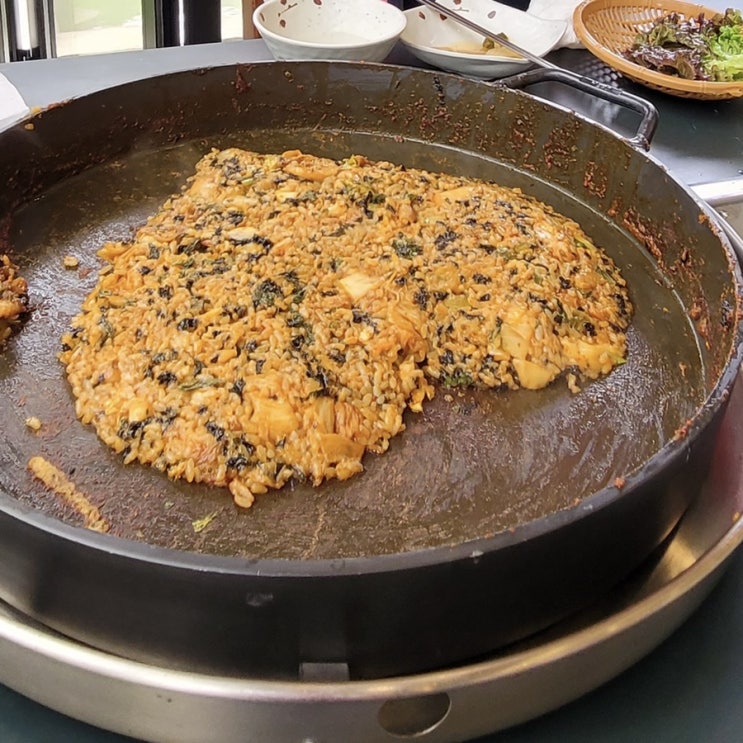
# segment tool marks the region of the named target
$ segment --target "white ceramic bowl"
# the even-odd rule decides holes
[[[274,57],[279,60],[343,60],[377,62],[385,60],[405,28],[406,18],[401,10],[381,0],[268,0],[256,8],[253,15],[253,23]]]
[[[482,48],[484,37],[425,6],[421,5],[405,12],[408,22],[400,39],[413,55],[431,66],[477,78],[493,79],[515,74],[528,68],[532,63],[526,59],[510,57],[510,51],[496,53],[492,50],[486,54]],[[492,32],[493,37],[503,33],[511,41],[536,56],[544,56],[558,44],[567,27],[567,23],[559,20],[547,20],[490,0],[439,0],[441,4],[466,17]]]

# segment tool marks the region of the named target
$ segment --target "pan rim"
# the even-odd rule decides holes
[[[683,437],[670,440],[626,477],[623,487],[606,486],[583,498],[580,503],[518,525],[511,530],[450,545],[439,545],[408,551],[369,556],[299,559],[285,558],[256,558],[216,555],[155,545],[113,535],[101,535],[79,526],[70,525],[18,501],[4,489],[0,489],[0,512],[29,526],[95,551],[102,551],[140,562],[145,562],[182,570],[209,570],[226,575],[291,577],[306,576],[315,577],[366,574],[424,568],[444,562],[476,560],[487,552],[506,549],[522,542],[543,536],[569,521],[573,522],[609,506],[619,497],[633,492],[644,480],[684,457],[727,400],[743,359],[743,279],[739,260],[727,236],[713,223],[713,229],[728,259],[737,302],[736,326],[730,354],[711,391],[697,409]],[[257,65],[296,66],[300,63],[263,61],[247,63],[220,65],[165,74],[146,79],[149,83],[179,75],[190,76],[220,67],[238,69]],[[606,126],[556,103],[538,99],[540,103],[582,120],[631,146],[625,139]],[[399,69],[396,65],[377,63],[340,62],[303,62],[302,65],[324,66],[330,64],[338,66]],[[113,92],[143,82],[139,80],[106,88],[62,104]],[[669,174],[669,178],[709,216],[708,208],[689,188]],[[667,173],[667,168],[652,155],[633,147],[633,151]],[[431,70],[415,70],[422,74],[459,79],[457,75]],[[41,111],[11,127],[20,129]],[[509,90],[514,94],[534,98],[522,91]],[[466,81],[470,84],[491,85],[482,81]]]

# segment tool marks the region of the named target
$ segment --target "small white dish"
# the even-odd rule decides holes
[[[276,60],[337,60],[379,62],[387,57],[405,28],[406,18],[401,10],[381,0],[267,0],[254,10],[253,23]]]
[[[493,79],[519,73],[533,64],[529,60],[514,57],[512,52],[504,48],[487,50],[482,47],[485,38],[449,17],[443,16],[427,6],[422,5],[404,12],[408,21],[400,40],[410,52],[422,61],[437,68],[477,78]],[[507,39],[540,58],[556,47],[568,27],[563,20],[548,20],[490,0],[439,0],[440,4],[493,32],[492,37],[497,41],[498,34],[505,34]]]

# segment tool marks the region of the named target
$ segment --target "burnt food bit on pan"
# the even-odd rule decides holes
[[[39,454],[30,458],[27,466],[32,475],[41,482],[62,501],[76,511],[83,520],[83,527],[103,533],[110,531],[110,524],[101,514],[98,508],[92,504],[86,495],[80,491],[64,472]]]
[[[11,261],[7,255],[0,254],[0,350],[4,345],[12,331],[14,325],[18,322],[22,315],[28,312],[29,306],[28,289],[26,281],[18,273],[18,269]]]
[[[107,264],[63,341],[62,360],[76,400],[76,413],[128,462],[141,461],[173,477],[228,487],[238,505],[249,506],[256,495],[299,478],[318,484],[329,478],[346,479],[361,471],[364,452],[384,453],[392,437],[404,430],[404,411],[420,412],[438,388],[541,389],[562,375],[575,392],[581,379],[597,379],[625,360],[625,333],[633,311],[626,285],[616,266],[575,223],[519,191],[477,180],[410,169],[354,155],[340,162],[292,151],[273,156],[233,149],[208,153],[183,192],[173,197],[127,242],[108,243],[99,253]]]

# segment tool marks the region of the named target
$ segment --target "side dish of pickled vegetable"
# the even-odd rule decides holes
[[[638,65],[666,74],[690,80],[729,82],[743,80],[743,15],[740,10],[728,9],[723,13],[707,18],[704,13],[687,18],[677,13],[671,13],[656,22],[648,31],[638,35],[632,47],[624,52],[625,57]]]

